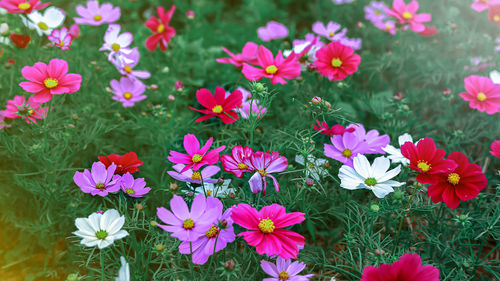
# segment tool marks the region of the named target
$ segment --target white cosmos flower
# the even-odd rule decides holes
[[[377,157],[371,166],[365,155],[359,154],[353,159],[353,163],[354,169],[344,164],[339,171],[339,177],[341,180],[341,187],[351,190],[358,189],[367,189],[372,190],[376,197],[383,198],[389,193],[394,191],[392,187],[405,185],[403,183],[391,180],[401,172],[401,165],[391,170],[388,170],[391,163],[389,159],[385,157]]]
[[[496,84],[500,84],[500,72],[496,70],[492,71],[491,71],[489,75],[490,75],[490,79]]]
[[[120,268],[118,273],[118,277],[115,278],[115,281],[130,281],[130,273],[129,264],[128,264],[123,256],[120,257],[121,264],[121,268]]]
[[[22,18],[23,23],[31,29],[35,29],[40,36],[44,34],[49,36],[54,29],[62,25],[64,21],[66,16],[64,12],[60,9],[55,7],[49,7],[44,11],[43,15],[38,11],[34,11],[27,16],[29,20],[23,17]]]
[[[219,198],[226,198],[229,194],[230,193],[235,193],[235,189],[233,188],[229,188],[229,184],[231,183],[231,179],[224,179],[224,182],[221,184],[204,182],[204,185],[205,189],[201,186],[196,187],[194,191],[195,195],[200,194],[204,194],[205,191],[207,196],[211,196]],[[187,194],[188,193],[192,191],[187,190],[183,190],[183,193]],[[190,187],[191,187],[191,183],[185,183]]]
[[[121,229],[123,226],[125,221],[125,217],[120,215],[117,210],[111,209],[102,214],[98,213],[93,213],[87,218],[78,218],[75,220],[75,224],[78,230],[72,233],[84,239],[80,243],[89,247],[97,246],[100,250],[112,244],[116,240],[121,239],[127,236],[128,232]]]
[[[388,158],[394,163],[400,163],[406,166],[410,164],[410,160],[403,156],[401,152],[401,149],[395,147],[391,145],[387,145],[386,147],[382,149],[389,154]],[[413,142],[412,136],[407,133],[406,133],[398,137],[398,139],[399,147],[400,147],[407,142]]]
[[[307,178],[309,176],[313,178],[314,180],[319,181],[321,176],[322,177],[324,176],[328,173],[324,165],[328,163],[328,160],[320,158],[317,158],[312,155],[308,155],[307,160],[306,174]],[[296,155],[295,160],[298,164],[305,165],[305,158],[301,155]]]

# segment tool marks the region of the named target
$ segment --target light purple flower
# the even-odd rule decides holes
[[[258,28],[257,32],[260,39],[264,41],[270,41],[287,37],[288,35],[288,30],[286,26],[280,23],[273,21],[271,21],[266,24],[266,26]]]
[[[253,153],[249,160],[245,158],[244,163],[251,167],[256,171],[252,177],[248,181],[250,188],[253,193],[258,193],[262,191],[264,196],[266,193],[267,184],[267,180],[269,177],[272,181],[276,192],[279,192],[279,184],[276,178],[271,173],[278,173],[282,172],[286,170],[288,166],[288,162],[286,157],[279,155],[279,152],[272,152],[271,153],[260,151],[256,151],[258,152]]]
[[[187,204],[182,197],[173,194],[173,198],[170,201],[170,207],[172,211],[170,211],[163,207],[157,208],[157,215],[161,221],[168,225],[156,224],[165,231],[172,233],[171,236],[177,238],[182,241],[187,241],[191,242],[195,241],[207,232],[214,223],[217,218],[217,209],[213,208],[207,208],[207,200],[201,193],[194,198],[191,206],[191,210],[189,210]]]
[[[388,20],[384,22],[380,22],[374,25],[378,28],[391,34],[392,35],[396,34],[396,22],[392,20]]]
[[[353,128],[356,130],[352,133],[360,140],[364,141],[368,150],[366,153],[375,153],[384,154],[386,153],[383,148],[390,144],[390,137],[387,135],[379,135],[378,131],[374,129],[367,132],[362,124],[351,124],[346,128]]]
[[[143,94],[146,88],[146,86],[139,80],[131,79],[127,77],[122,77],[119,82],[116,80],[112,80],[110,83],[114,94],[113,99],[122,102],[124,107],[132,107],[135,103],[145,99],[147,96]]]
[[[175,179],[180,181],[193,183],[200,184],[202,183],[202,178],[204,183],[213,183],[217,182],[217,179],[212,179],[211,177],[218,173],[220,170],[219,166],[211,165],[205,167],[199,171],[193,171],[193,169],[189,169],[181,173],[182,169],[187,165],[181,164],[177,164],[173,166],[175,171],[167,171],[168,174]]]
[[[344,28],[339,32],[338,32],[341,28],[342,27],[338,24],[330,21],[326,26],[321,22],[317,21],[319,22],[314,23],[312,27],[313,32],[326,38],[331,41],[339,41],[344,38],[347,31],[347,30],[348,29]]]
[[[110,24],[104,36],[104,40],[105,42],[99,50],[100,51],[109,51],[108,59],[111,61],[114,56],[127,55],[133,51],[129,47],[133,40],[133,34],[129,32],[125,32],[120,35],[121,26],[117,24]]]
[[[500,51],[500,44],[500,38],[496,38],[495,42],[499,45],[498,45],[495,47],[495,51]]]
[[[83,193],[89,193],[93,196],[98,195],[103,197],[108,195],[108,193],[112,193],[116,192],[120,190],[120,175],[113,175],[116,168],[116,166],[113,162],[106,170],[106,167],[102,162],[94,162],[90,171],[86,168],[83,173],[81,172],[75,172],[73,179],[74,179],[75,184],[79,186]]]
[[[353,167],[353,159],[356,155],[360,154],[364,154],[370,152],[364,140],[359,138],[353,133],[346,132],[342,135],[334,135],[331,139],[332,145],[328,144],[324,144],[324,152],[325,156],[332,158],[348,166]]]
[[[127,194],[132,197],[142,197],[142,195],[147,194],[151,189],[152,188],[146,187],[146,183],[144,179],[145,178],[142,178],[134,179],[132,175],[128,172],[122,176],[121,179],[120,186],[123,191]]]
[[[321,37],[316,35],[312,33],[309,33],[305,35],[305,39],[303,40],[297,39],[293,41],[293,46],[294,48],[299,46],[304,45],[307,47],[310,43],[314,43],[316,44],[312,47],[318,49],[324,46],[326,44],[321,41]]]
[[[302,271],[303,271],[306,265],[304,263],[296,261],[291,263],[291,260],[286,260],[278,256],[276,260],[276,264],[263,260],[261,260],[261,268],[268,274],[274,278],[265,278],[264,281],[280,281],[284,280],[291,281],[306,281],[315,275],[314,274],[302,275],[297,275]]]
[[[370,4],[364,7],[365,14],[365,18],[370,21],[375,25],[385,20],[388,16],[385,10],[388,9],[387,5],[383,2],[376,1],[372,1]]]
[[[362,39],[360,38],[349,38],[345,37],[340,40],[340,43],[346,46],[348,46],[354,49],[355,50],[359,50],[361,47]]]
[[[355,0],[332,0],[333,3],[337,5],[343,4],[350,3]]]
[[[49,36],[48,34],[48,38],[52,43],[53,41],[54,45],[62,50],[66,50],[70,49],[70,46],[72,42],[73,38],[66,27],[62,27],[60,30],[56,29],[55,28]]]
[[[137,47],[132,49],[130,53],[126,55],[121,55],[114,57],[111,61],[116,67],[121,74],[134,79],[147,79],[151,76],[149,72],[140,70],[133,70],[139,62],[140,58],[140,54]]]
[[[182,242],[179,246],[179,252],[182,254],[191,254],[192,249],[192,260],[194,264],[205,264],[210,256],[214,253],[224,249],[227,245],[235,240],[235,237],[233,225],[233,221],[230,216],[231,214],[231,208],[222,213],[223,209],[223,205],[220,200],[214,197],[208,197],[206,200],[206,210],[214,210],[216,211],[215,215],[217,219],[213,223],[210,228],[210,230],[205,233],[196,240],[191,243],[187,241]]]
[[[238,87],[237,90],[239,90],[242,94],[243,98],[241,107],[236,109],[235,111],[238,112],[243,119],[247,119],[251,116],[257,116],[257,118],[261,118],[265,113],[267,110],[267,108],[263,107],[258,99],[253,99],[252,101],[252,96],[250,92],[244,88]],[[231,92],[226,92],[226,98],[230,93]]]
[[[97,1],[90,0],[86,2],[86,7],[79,5],[76,7],[76,11],[80,17],[78,18],[74,18],[75,23],[79,25],[87,25],[100,26],[98,25],[113,23],[119,19],[121,14],[119,7],[113,7],[113,5],[109,3],[103,3],[100,7]]]

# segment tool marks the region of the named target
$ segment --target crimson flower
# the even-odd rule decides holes
[[[321,134],[331,137],[334,135],[342,135],[346,132],[347,132],[351,133],[355,131],[355,128],[347,128],[347,129],[342,126],[338,124],[336,124],[331,127],[329,127],[327,123],[325,121],[319,122],[319,120],[316,120],[316,121],[318,125],[313,125],[313,129],[317,131],[320,131]]]
[[[28,35],[26,35],[13,33],[10,36],[11,41],[12,41],[15,46],[21,49],[25,49],[28,45],[31,39],[32,38]]]
[[[107,156],[99,156],[98,158],[100,162],[104,164],[108,168],[113,162],[117,166],[114,174],[126,174],[127,172],[132,173],[139,171],[138,167],[142,165],[144,161],[138,160],[136,152],[128,152],[122,156],[115,154],[111,154]]]
[[[500,159],[500,140],[495,140],[491,145],[491,152],[490,150],[491,155],[492,155]]]
[[[190,107],[190,109],[204,114],[206,115],[197,119],[196,122],[201,122],[209,119],[213,117],[219,117],[223,123],[228,124],[232,123],[238,120],[239,115],[233,110],[241,106],[243,97],[241,92],[238,90],[233,91],[231,94],[226,97],[226,91],[220,87],[216,87],[215,94],[214,96],[209,90],[205,89],[201,89],[196,92],[196,96],[199,103],[207,109],[200,110]]]
[[[336,81],[345,79],[347,76],[356,72],[361,61],[361,57],[357,54],[354,54],[354,49],[348,46],[346,46],[338,42],[332,42],[317,51],[316,55],[317,59],[314,63],[317,71],[323,76],[327,76],[330,81]]]
[[[417,254],[404,254],[399,260],[391,264],[383,264],[378,267],[369,266],[365,267],[360,281],[402,281],[400,280],[409,281],[439,281],[439,269],[431,265],[422,265],[421,257]]]
[[[157,11],[158,17],[152,16],[146,21],[145,26],[151,30],[154,34],[147,38],[145,45],[149,51],[155,51],[159,44],[161,50],[165,52],[168,47],[168,44],[173,36],[176,34],[176,29],[169,25],[170,21],[177,6],[173,5],[166,13],[164,7],[157,7]]]

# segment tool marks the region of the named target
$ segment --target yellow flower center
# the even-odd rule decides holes
[[[493,18],[494,21],[496,22],[500,21],[500,16],[498,15],[494,15]]]
[[[219,105],[216,105],[216,106],[212,108],[212,111],[217,114],[221,113],[222,111],[223,113],[223,107]]]
[[[477,94],[476,99],[481,102],[486,100],[487,96],[482,92],[481,92]]]
[[[47,78],[44,82],[45,87],[49,89],[54,88],[58,86],[58,80],[51,78]]]
[[[269,219],[263,219],[259,222],[258,227],[262,233],[266,233],[266,234],[274,232],[275,227],[273,221]]]
[[[63,47],[65,45],[63,41],[62,40],[59,42],[59,46]]]
[[[33,115],[34,111],[35,110],[31,109],[29,111],[28,109],[28,113],[30,116]]]
[[[373,186],[377,184],[377,182],[375,178],[368,178],[365,180],[365,184],[369,186]]]
[[[30,4],[26,2],[22,3],[21,2],[18,6],[18,8],[23,10],[27,10],[31,8],[31,4]]]
[[[258,170],[258,173],[263,177],[265,177],[267,175],[267,171],[264,169],[260,170]]]
[[[331,63],[332,67],[338,68],[338,67],[342,66],[342,62],[339,58],[335,58],[333,59],[332,59]]]
[[[39,22],[38,25],[39,28],[43,30],[47,30],[48,28],[47,24],[43,23],[44,22]]]
[[[99,239],[104,240],[108,235],[109,234],[105,231],[103,230],[99,230],[101,231],[96,232],[96,237]]]
[[[240,169],[241,170],[249,168],[247,167],[249,166],[243,163],[239,163],[237,166],[239,170]]]
[[[123,97],[127,100],[131,99],[133,95],[129,92],[125,92],[123,95]]]
[[[280,281],[284,281],[288,280],[290,276],[289,275],[286,271],[282,271],[278,274],[280,275],[278,276]]]
[[[183,228],[187,230],[190,230],[194,228],[194,224],[193,220],[189,218],[190,219],[186,219],[183,223]]]
[[[211,196],[212,194],[212,190],[207,190],[206,192],[207,196]]]
[[[386,23],[385,28],[388,30],[392,29],[392,26],[388,24],[387,25]]]
[[[423,161],[418,161],[417,167],[424,172],[424,173],[429,171],[431,168],[431,164],[430,166],[427,162]]]
[[[205,236],[208,238],[215,238],[217,236],[218,232],[219,231],[217,226],[211,226],[210,230],[205,233]]]
[[[448,182],[453,185],[457,185],[460,181],[460,176],[456,173],[452,173],[448,175]]]
[[[124,67],[124,71],[127,73],[131,73],[132,69],[129,65],[127,65]]]
[[[329,37],[334,37],[335,33],[333,32],[329,32]]]
[[[126,192],[129,194],[133,194],[131,195],[135,194],[135,190],[131,188],[126,188]]]
[[[192,162],[197,163],[201,161],[202,161],[203,157],[203,156],[198,154],[194,154],[192,157]]]
[[[157,29],[157,33],[161,33],[165,31],[165,26],[162,24],[160,24]]]
[[[95,187],[101,191],[105,190],[106,188],[104,183],[97,183],[96,185],[97,186]]]
[[[352,151],[350,149],[346,149],[342,151],[342,155],[348,158],[352,155]]]
[[[412,13],[411,13],[407,11],[403,13],[403,18],[407,20],[409,20],[413,18],[413,17]]]
[[[382,13],[380,11],[376,10],[375,13],[376,15],[380,15]]]
[[[196,171],[193,171],[192,178],[193,179],[197,180],[201,180],[201,173]]]
[[[98,21],[102,20],[102,16],[100,15],[96,15],[92,18],[96,21]]]
[[[112,43],[111,49],[112,47],[113,51],[118,52],[120,49],[120,45],[116,43],[114,43],[113,45]]]
[[[275,74],[278,70],[278,69],[275,65],[271,65],[267,67],[266,68],[265,70],[267,74]]]

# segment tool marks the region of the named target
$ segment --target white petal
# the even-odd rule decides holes
[[[90,222],[88,218],[78,218],[75,220],[75,224],[79,231],[86,233],[87,233],[90,235],[95,234],[100,229],[95,229],[91,223]]]
[[[500,84],[500,72],[496,70],[495,70],[491,72],[490,73],[490,79],[496,84]]]
[[[399,174],[401,170],[401,165],[398,165],[397,167],[393,169],[388,171],[384,174],[375,178],[379,184],[389,180],[393,178]]]
[[[386,173],[390,166],[390,160],[385,157],[381,156],[382,157],[376,157],[371,167],[372,174],[372,178],[373,177],[376,179],[380,178]]]
[[[407,142],[412,142],[413,144],[413,140],[411,135],[407,133],[404,134],[400,136],[399,135],[398,142],[400,146],[401,146]]]
[[[372,189],[372,190],[376,197],[381,198],[383,198],[388,194],[394,191],[392,187],[388,185],[382,184],[376,184]]]
[[[64,12],[60,9],[54,7],[50,7],[45,10],[45,12],[43,18],[44,23],[46,23],[48,27],[52,28],[56,28],[60,26],[64,21],[65,20],[65,16]]]
[[[368,178],[373,177],[370,164],[366,157],[362,154],[358,154],[357,156],[353,158],[353,166],[357,173],[365,179]]]

